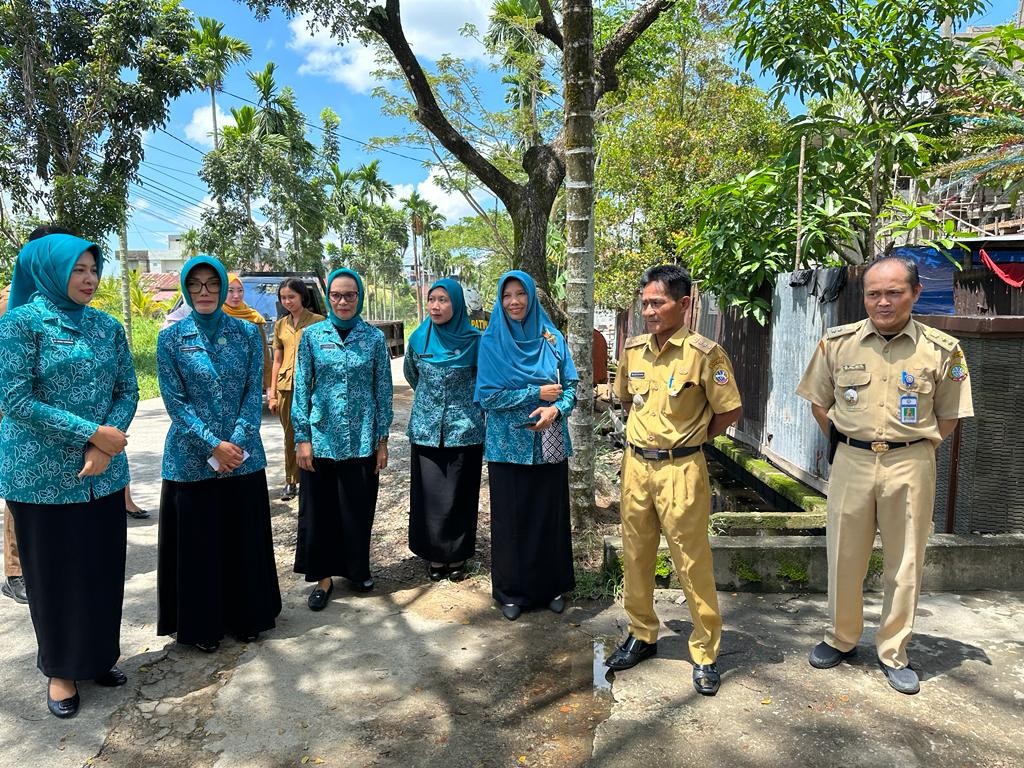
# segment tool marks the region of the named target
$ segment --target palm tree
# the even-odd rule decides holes
[[[423,316],[422,277],[421,279],[419,252],[417,248],[417,238],[423,236],[425,219],[429,215],[431,204],[414,189],[408,197],[403,199],[404,206],[409,215],[412,232],[412,240],[414,264],[413,281],[416,293],[418,321],[423,322]]]
[[[245,213],[249,220],[251,226],[255,228],[252,212],[252,200],[263,187],[266,168],[280,163],[280,159],[288,150],[288,141],[286,137],[277,134],[267,133],[261,129],[256,111],[252,106],[247,105],[238,109],[232,108],[231,113],[235,120],[235,125],[224,127],[224,145],[237,148],[244,161],[245,173],[235,177],[234,182],[241,188]]]
[[[213,127],[213,141],[215,150],[219,147],[217,120],[216,91],[222,87],[224,77],[230,65],[250,59],[252,50],[248,43],[223,33],[223,23],[209,17],[199,17],[200,29],[191,31],[191,52],[201,66],[200,84],[203,90],[210,90]]]
[[[380,159],[375,159],[369,163],[362,165],[355,172],[355,180],[359,183],[361,192],[371,203],[376,202],[382,204],[394,195],[394,186],[382,178],[379,172]]]
[[[509,73],[501,81],[509,87],[504,100],[517,111],[523,127],[522,149],[542,143],[537,114],[539,97],[552,95],[553,86],[543,80],[543,40],[534,27],[543,18],[538,0],[497,0],[493,7],[484,41],[487,46],[500,54],[502,66]]]

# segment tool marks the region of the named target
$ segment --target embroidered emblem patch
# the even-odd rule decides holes
[[[949,374],[949,378],[954,381],[960,382],[966,379],[968,375],[968,372],[966,366],[962,364],[955,364],[950,369]]]
[[[729,375],[727,370],[723,368],[719,368],[714,372],[713,377],[714,382],[719,385],[724,385],[728,384],[730,380]]]

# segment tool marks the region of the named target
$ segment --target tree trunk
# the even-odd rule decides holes
[[[422,323],[424,316],[422,296],[421,283],[420,261],[419,254],[417,247],[417,237],[414,227],[412,240],[414,259],[414,271],[413,280],[416,293],[417,318],[419,323]]]
[[[566,230],[567,265],[568,342],[579,376],[576,407],[569,419],[570,438],[574,449],[569,468],[570,504],[574,524],[579,527],[592,519],[595,499],[594,470],[593,366],[592,359],[595,260],[593,244],[594,168],[594,124],[595,90],[593,54],[593,15],[592,0],[566,0],[563,7],[565,93],[565,168],[567,217]]]
[[[211,107],[212,111],[211,113],[213,132],[213,144],[215,150],[219,149],[218,131],[217,122],[217,110],[215,96],[215,87],[211,85],[210,91],[211,97]]]
[[[120,249],[118,254],[121,273],[121,291],[122,309],[124,321],[124,327],[129,348],[133,346],[130,279],[127,254],[127,223],[122,221],[119,231],[119,243]]]

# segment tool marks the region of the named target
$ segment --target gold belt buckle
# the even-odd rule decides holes
[[[889,444],[885,441],[876,441],[871,443],[871,448],[872,452],[881,454],[882,453],[887,453],[890,449]]]

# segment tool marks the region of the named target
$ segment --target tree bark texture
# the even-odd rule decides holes
[[[591,518],[594,506],[593,366],[592,357],[595,258],[593,244],[594,169],[594,112],[596,100],[593,53],[593,9],[591,0],[567,0],[563,4],[564,47],[563,52],[565,122],[566,222],[568,325],[568,343],[580,378],[577,390],[577,405],[569,419],[569,431],[574,450],[569,471],[570,507],[574,522],[578,527]]]
[[[129,348],[133,348],[132,316],[131,309],[130,276],[128,267],[127,230],[127,222],[122,222],[119,231],[119,243],[120,249],[118,253],[121,273],[121,295],[124,327]]]

